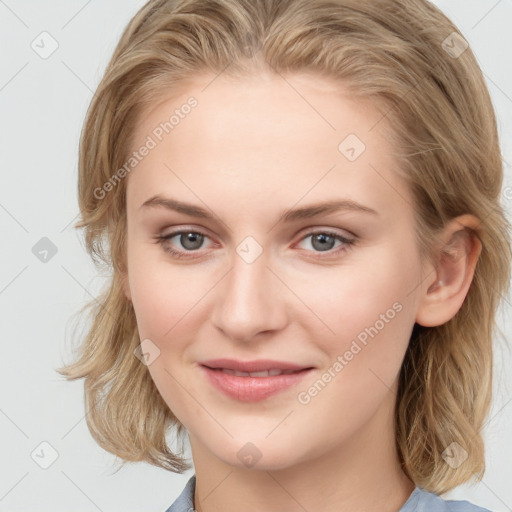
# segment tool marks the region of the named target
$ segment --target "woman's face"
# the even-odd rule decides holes
[[[228,465],[274,469],[290,467],[371,435],[390,440],[399,371],[415,321],[422,278],[421,258],[415,245],[413,199],[404,182],[398,176],[389,143],[382,133],[388,120],[369,103],[354,101],[339,83],[311,75],[269,76],[236,80],[221,76],[198,79],[142,116],[135,135],[133,168],[127,177],[128,271],[125,292],[132,301],[149,371],[165,402],[190,433],[193,451],[211,454]],[[268,360],[285,362],[308,369],[287,377],[235,376],[202,365],[224,357],[241,362]],[[280,368],[280,364],[262,363],[263,368]],[[229,369],[229,361],[216,364]]]

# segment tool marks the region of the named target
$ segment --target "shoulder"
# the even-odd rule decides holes
[[[399,512],[491,512],[489,509],[483,508],[465,500],[445,500],[438,495],[428,491],[417,486],[407,501],[400,510]]]
[[[173,503],[165,512],[195,512],[194,505],[195,481],[195,473],[188,481],[181,493],[178,497]]]

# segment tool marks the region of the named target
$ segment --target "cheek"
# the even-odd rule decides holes
[[[312,410],[305,407],[305,411],[315,410],[319,426],[325,421],[344,424],[347,430],[356,429],[359,424],[369,418],[386,398],[396,382],[409,341],[414,319],[414,309],[404,300],[403,287],[397,280],[393,287],[385,281],[366,280],[366,289],[347,280],[345,288],[340,288],[335,297],[331,292],[331,300],[323,302],[323,309],[318,309],[318,315],[326,319],[326,323],[334,333],[323,330],[321,334],[311,328],[313,324],[308,320],[311,337],[325,354],[323,367],[315,378],[301,386],[302,395],[298,397],[301,404],[311,403]],[[318,298],[323,297],[320,290]]]
[[[171,265],[162,249],[138,247],[133,249],[128,267],[129,278],[133,304],[141,337],[154,337],[157,342],[173,335],[175,330],[189,314],[194,314],[194,306],[208,289],[207,282],[197,279],[198,273],[193,271],[193,266]]]
[[[310,279],[303,281],[297,293],[311,309],[314,314],[305,310],[301,318],[304,326],[320,341],[332,364],[339,355],[344,356],[354,372],[356,367],[365,366],[365,371],[370,366],[388,367],[390,372],[394,372],[399,366],[407,347],[414,322],[414,294],[410,293],[414,288],[418,273],[417,261],[410,257],[405,259],[404,254],[412,255],[410,251],[396,250],[390,246],[374,251],[368,261],[359,260],[350,265],[334,268],[321,279]]]
[[[158,355],[148,367],[151,377],[163,399],[180,421],[190,422],[188,414],[199,414],[195,403],[187,398],[188,396],[183,390],[187,383],[181,371],[189,361],[187,359],[187,349],[198,325],[197,316],[201,310],[201,302],[197,302],[205,292],[194,287],[178,266],[171,270],[170,264],[153,262],[153,265],[135,266],[129,269],[133,303],[140,340],[149,339],[157,348]]]

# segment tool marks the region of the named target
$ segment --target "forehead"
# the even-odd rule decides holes
[[[166,191],[175,196],[177,190],[191,199],[200,192],[219,202],[219,190],[224,198],[245,196],[245,201],[270,200],[292,205],[302,198],[311,202],[336,196],[370,202],[393,215],[412,204],[406,185],[394,171],[397,164],[393,157],[393,149],[386,137],[387,121],[371,101],[354,98],[341,82],[309,74],[278,75],[262,74],[240,79],[222,75],[205,75],[188,82],[157,103],[140,117],[134,136],[134,151],[150,138],[155,145],[129,175],[128,202],[139,205],[150,195]]]

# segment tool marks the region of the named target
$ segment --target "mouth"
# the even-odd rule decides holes
[[[273,372],[269,375],[278,375],[282,373],[291,373],[312,368],[312,366],[292,362],[266,359],[255,360],[251,361],[246,361],[225,358],[209,360],[200,362],[200,364],[214,370],[224,370],[238,372],[243,376],[268,376],[268,374],[257,375],[261,372]]]
[[[231,399],[244,402],[254,402],[264,400],[295,386],[307,375],[313,371],[315,367],[303,366],[288,362],[264,361],[243,362],[230,360],[217,360],[201,363],[199,366],[213,387]]]
[[[277,376],[282,375],[287,375],[301,372],[305,370],[312,369],[310,368],[306,368],[299,370],[285,370],[274,368],[267,370],[258,371],[254,372],[247,372],[235,370],[228,368],[214,368],[203,365],[211,370],[221,372],[229,375],[233,375],[241,377],[256,377],[256,378]]]

